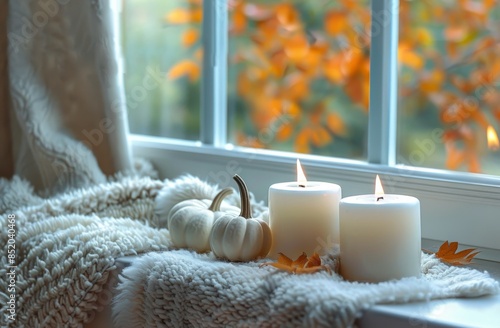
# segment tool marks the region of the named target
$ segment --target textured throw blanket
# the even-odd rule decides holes
[[[146,254],[124,270],[119,287],[119,294],[114,301],[113,310],[117,327],[327,327],[350,327],[363,310],[375,304],[386,303],[401,303],[451,297],[475,297],[499,292],[499,284],[487,274],[473,269],[450,267],[442,263],[432,255],[422,254],[422,278],[408,278],[376,284],[354,283],[343,281],[341,277],[323,272],[307,275],[295,275],[276,271],[270,267],[259,268],[259,262],[243,263],[233,263],[216,260],[212,254],[198,254],[183,250],[166,252]],[[335,267],[335,257],[329,256],[323,258],[329,266]]]
[[[111,272],[116,269],[116,259],[122,256],[170,249],[169,231],[163,228],[162,215],[155,214],[155,199],[160,194],[167,197],[169,201],[162,210],[166,211],[177,202],[190,198],[211,199],[217,192],[217,188],[192,177],[186,177],[171,181],[160,181],[143,175],[155,175],[149,163],[141,163],[136,177],[118,176],[111,182],[69,192],[47,199],[38,198],[28,183],[18,178],[10,180],[0,179],[0,241],[2,249],[0,257],[0,327],[80,327],[94,318],[95,312],[101,310],[104,305],[98,300],[109,282]],[[11,270],[8,255],[8,217],[15,217],[15,298],[15,321],[8,319],[10,293],[7,272]],[[227,199],[233,206],[238,204],[236,194]],[[255,204],[257,209],[263,205]]]
[[[10,182],[2,181],[2,210],[0,238],[2,249],[0,273],[1,327],[81,327],[93,318],[95,312],[103,306],[97,301],[116,265],[115,261],[117,257],[149,251],[166,250],[170,244],[168,230],[155,228],[154,197],[164,185],[161,181],[137,177],[129,178],[85,189],[77,190],[46,200],[36,197],[28,183],[16,178]],[[15,216],[16,232],[15,240],[16,244],[15,262],[17,266],[15,288],[16,304],[14,321],[4,316],[7,312],[7,301],[11,294],[7,289],[6,271],[7,261],[7,218],[10,214]]]
[[[425,255],[422,267],[425,276],[420,279],[409,279],[375,285],[363,285],[344,282],[336,275],[331,276],[323,272],[312,275],[298,276],[275,272],[270,268],[258,268],[258,262],[244,263],[230,263],[216,260],[211,254],[198,254],[183,250],[171,250],[169,231],[164,228],[166,214],[175,203],[189,198],[212,199],[218,189],[192,177],[185,177],[172,181],[161,181],[145,176],[151,174],[152,168],[144,163],[136,177],[118,177],[108,183],[64,193],[48,199],[39,198],[28,183],[17,178],[7,181],[0,178],[0,240],[2,251],[0,258],[0,327],[83,327],[103,305],[99,300],[106,288],[118,257],[149,252],[125,271],[119,286],[120,293],[114,304],[114,314],[118,327],[227,326],[272,326],[285,325],[345,326],[350,325],[361,310],[375,303],[397,302],[457,296],[476,296],[498,292],[498,284],[486,274],[474,270],[450,268]],[[8,218],[15,216],[15,273],[15,321],[8,320],[9,280],[5,278],[10,266],[8,255]],[[252,199],[253,215],[266,219],[266,207]],[[227,198],[227,204],[239,205],[239,196],[235,193]],[[337,263],[335,257],[328,257],[327,263],[334,268]]]

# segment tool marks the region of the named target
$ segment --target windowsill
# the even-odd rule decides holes
[[[404,304],[399,304],[377,305],[364,312],[362,317],[357,322],[359,327],[424,327],[428,328],[461,327],[498,327],[500,320],[500,294],[477,298],[467,298],[434,300],[427,302],[420,302]],[[493,278],[500,281],[500,263],[496,262],[480,260],[474,260],[475,264],[470,267],[482,271],[488,271]]]
[[[500,320],[500,295],[478,298],[472,299],[449,299],[398,305],[378,305],[366,311],[358,321],[359,327],[424,327],[431,328],[454,327],[497,327]]]
[[[450,299],[434,300],[427,302],[419,302],[404,304],[398,304],[376,305],[365,311],[361,317],[357,321],[357,326],[362,327],[424,327],[428,328],[473,327],[497,327],[500,320],[500,294],[497,295],[477,298],[461,299]],[[500,263],[496,262],[480,260],[474,260],[475,264],[470,267],[479,270],[488,271],[496,280],[500,280]],[[132,264],[136,260],[138,256],[121,257],[117,261],[118,267],[126,267]]]
[[[478,181],[474,183],[453,183],[430,176],[426,178],[399,169],[394,172],[386,171],[386,177],[393,177],[393,189],[398,192],[418,196],[422,203],[422,236],[429,239],[459,241],[462,246],[473,245],[483,246],[478,257],[500,261],[500,244],[498,244],[498,186],[487,186]],[[237,151],[170,142],[160,139],[133,135],[132,142],[135,155],[151,160],[163,178],[174,178],[187,173],[193,174],[223,187],[230,179],[231,174],[236,173],[259,178],[249,180],[249,188],[254,192],[257,199],[267,199],[267,189],[271,183],[289,180],[292,172],[287,171],[294,159],[283,156],[267,156],[255,151],[241,152]],[[448,299],[397,305],[377,305],[365,311],[357,323],[363,327],[496,327],[500,321],[500,295],[470,299]],[[369,166],[357,167],[356,163],[324,163],[310,158],[306,163],[312,177],[341,184],[345,196],[373,188],[373,173],[384,169],[379,167]],[[477,259],[472,267],[482,271],[487,270],[495,279],[500,281],[500,262]],[[422,247],[435,252],[440,242],[423,241]],[[132,262],[132,258],[121,258],[121,263]]]

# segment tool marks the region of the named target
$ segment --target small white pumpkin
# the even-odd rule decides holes
[[[213,252],[217,257],[224,258],[233,261],[249,261],[260,257],[264,257],[268,254],[271,247],[272,237],[271,231],[269,225],[262,220],[251,217],[251,208],[248,190],[243,180],[237,174],[233,178],[236,182],[240,191],[241,203],[241,211],[239,215],[229,213],[222,216],[214,223],[210,237],[210,245]]]
[[[168,227],[172,242],[176,247],[183,248],[190,248],[200,252],[205,252],[210,251],[209,237],[213,225],[216,220],[227,212],[234,213],[238,213],[239,209],[237,207],[225,205],[221,208],[221,204],[224,198],[234,191],[230,188],[226,188],[219,192],[210,204],[210,200],[204,200],[194,199],[182,201],[174,206],[169,213],[168,218]]]

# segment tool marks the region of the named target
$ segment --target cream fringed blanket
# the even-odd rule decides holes
[[[350,327],[365,308],[379,303],[399,303],[449,297],[473,297],[497,293],[500,285],[487,274],[465,268],[449,267],[436,260],[433,255],[422,254],[422,278],[410,278],[377,284],[362,284],[345,282],[337,275],[332,276],[325,272],[308,275],[294,275],[276,271],[271,268],[259,268],[257,263],[231,263],[216,260],[212,255],[202,255],[183,250],[147,254],[124,270],[119,287],[119,294],[114,301],[113,309],[117,328],[140,327]],[[334,264],[330,257],[326,263]]]
[[[103,306],[98,301],[99,294],[105,286],[112,271],[116,268],[115,259],[120,256],[155,250],[166,250],[170,244],[168,230],[149,227],[154,225],[153,200],[164,183],[148,178],[128,178],[120,181],[73,192],[47,200],[32,198],[34,205],[15,209],[13,201],[4,201],[0,238],[2,249],[0,275],[1,327],[80,327],[94,317],[94,312]],[[15,214],[16,226],[16,320],[13,322],[5,317],[7,300],[10,294],[7,290],[6,272],[7,236],[7,214]],[[10,183],[15,185],[12,193],[31,189],[20,180],[15,180]]]
[[[97,299],[108,281],[110,274],[116,267],[115,260],[121,256],[153,251],[167,250],[170,245],[169,232],[163,226],[162,216],[155,215],[155,200],[158,195],[167,196],[169,202],[164,206],[172,206],[175,202],[190,198],[212,198],[218,190],[195,178],[186,177],[172,181],[160,181],[145,177],[121,177],[112,182],[66,193],[45,200],[36,196],[29,184],[17,178],[9,181],[0,178],[0,241],[2,249],[0,257],[0,327],[79,327],[93,318],[94,312],[103,306]],[[9,298],[7,274],[8,266],[8,237],[7,217],[15,214],[16,234],[16,322],[7,321],[7,302]],[[228,201],[235,205],[238,199],[233,195]]]

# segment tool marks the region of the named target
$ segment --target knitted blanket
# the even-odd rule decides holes
[[[181,250],[157,253],[171,249],[169,231],[163,228],[167,212],[175,203],[189,198],[212,199],[218,189],[192,177],[185,177],[172,181],[161,181],[140,175],[133,177],[119,177],[107,183],[64,193],[48,199],[38,198],[29,184],[18,178],[7,181],[0,178],[0,239],[2,250],[0,257],[0,327],[81,327],[92,319],[104,304],[98,301],[109,281],[118,257],[152,251],[124,272],[119,288],[120,293],[114,303],[114,314],[118,327],[205,326],[233,325],[240,326],[310,325],[323,326],[345,326],[351,324],[361,310],[375,303],[390,302],[404,302],[424,299],[461,296],[470,297],[498,292],[498,284],[485,273],[467,269],[449,268],[431,257],[424,255],[422,265],[424,277],[372,285],[344,283],[338,275],[330,276],[323,272],[305,276],[276,273],[270,268],[258,268],[258,262],[244,263],[229,263],[216,260],[210,253],[202,255]],[[252,199],[253,215],[266,219],[266,207]],[[13,264],[8,256],[8,240],[15,239],[16,250]],[[7,317],[11,295],[15,295],[15,321]],[[10,290],[11,278],[4,279],[15,265],[15,293]],[[15,237],[8,233],[9,218],[15,218]],[[238,205],[239,197],[235,193],[226,199],[229,204]],[[333,269],[336,265],[336,257],[324,258]]]
[[[96,311],[100,311],[105,304],[99,303],[100,296],[109,282],[112,271],[116,269],[116,261],[118,257],[153,251],[168,250],[171,244],[168,230],[164,229],[162,218],[176,202],[191,198],[210,199],[216,194],[217,188],[192,177],[186,177],[171,181],[160,181],[139,175],[132,177],[119,176],[107,183],[64,193],[49,199],[43,199],[37,196],[27,182],[17,178],[10,180],[0,179],[0,240],[2,251],[0,258],[0,327],[81,327],[92,319]],[[158,194],[168,198],[169,203],[160,208],[160,215],[155,214],[155,201]],[[5,279],[12,268],[15,272],[15,293],[9,289],[10,279]],[[8,244],[10,238],[15,240],[14,262],[10,262]],[[14,319],[8,317],[10,296],[15,295]],[[8,218],[15,218],[15,237],[8,234]],[[237,206],[237,197],[228,197],[228,202]],[[143,167],[145,173],[150,174],[153,168]]]
[[[315,327],[351,327],[361,311],[375,304],[386,303],[402,303],[452,297],[473,297],[497,293],[500,285],[486,273],[466,268],[450,267],[442,263],[432,255],[422,254],[422,277],[373,284],[345,282],[340,276],[323,272],[307,275],[296,275],[277,271],[268,267],[259,268],[259,262],[233,263],[217,260],[210,254],[198,254],[183,250],[146,254],[123,271],[118,289],[119,293],[114,301],[113,312],[117,327]],[[336,257],[332,255],[323,258],[330,267],[336,268]]]
[[[153,210],[154,198],[163,183],[149,178],[128,178],[120,181],[76,191],[47,200],[38,199],[38,204],[9,210],[1,217],[0,238],[2,249],[0,274],[2,278],[0,285],[1,310],[0,327],[81,327],[93,318],[94,312],[101,309],[102,305],[97,301],[106,284],[112,271],[116,269],[115,261],[116,257],[154,250],[167,250],[170,244],[168,230],[155,228],[155,218],[152,214]],[[16,228],[15,279],[15,320],[7,318],[7,301],[12,293],[6,291],[9,283],[5,280],[8,262],[7,255],[7,215],[14,215]]]

